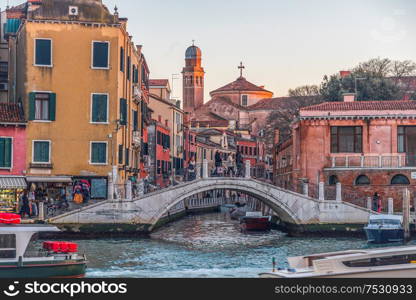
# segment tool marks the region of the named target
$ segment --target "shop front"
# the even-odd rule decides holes
[[[0,213],[17,213],[19,210],[19,198],[22,193],[26,189],[27,185],[25,178],[21,176],[0,176]]]
[[[80,176],[78,177],[74,177],[72,178],[74,185],[78,182],[83,183],[88,183],[90,196],[89,194],[89,196],[91,200],[105,200],[109,197],[107,197],[108,191],[108,179],[107,177],[95,176]]]
[[[65,197],[67,201],[72,199],[72,181],[71,177],[67,176],[52,176],[48,177],[38,176],[28,176],[26,179],[28,183],[28,189],[30,193],[33,193],[34,197],[37,202],[41,201],[44,202],[52,202],[60,200]]]

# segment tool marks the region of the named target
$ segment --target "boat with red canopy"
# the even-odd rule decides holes
[[[86,256],[78,253],[78,247],[76,243],[57,241],[49,241],[43,242],[43,247],[36,249],[35,243],[38,233],[53,232],[57,232],[61,231],[57,227],[48,225],[25,224],[21,224],[20,215],[5,213],[0,214],[0,278],[81,278],[85,276],[87,264]]]

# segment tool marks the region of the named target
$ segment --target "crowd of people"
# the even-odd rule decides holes
[[[40,204],[43,202],[46,214],[48,215],[59,210],[63,211],[68,209],[69,205],[66,188],[62,187],[58,189],[55,189],[50,193],[45,189],[41,187],[33,188],[32,187],[22,192],[19,198],[19,213],[23,219],[26,217],[30,218],[39,216]],[[74,183],[72,191],[72,199],[74,204],[87,204],[90,199],[90,183],[86,180],[81,180]]]
[[[230,154],[222,153],[216,150],[214,158],[214,166],[211,170],[211,177],[243,177],[245,172],[244,171],[244,161],[241,152],[237,150],[236,154],[228,153]],[[191,156],[190,160],[188,161],[187,174],[187,180],[192,181],[196,179],[196,164],[195,157]]]

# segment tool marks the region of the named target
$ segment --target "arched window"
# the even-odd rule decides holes
[[[337,176],[335,175],[331,175],[329,178],[329,182],[328,180],[329,185],[335,185],[340,182],[339,181],[339,180]]]
[[[391,184],[394,185],[410,185],[410,182],[408,178],[404,175],[399,174],[399,175],[394,176],[391,181]]]
[[[358,185],[370,185],[371,183],[369,178],[367,178],[369,177],[365,175],[361,175],[357,177],[356,180],[355,184]]]

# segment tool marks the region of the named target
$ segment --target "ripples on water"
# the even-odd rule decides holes
[[[348,238],[338,239],[312,238],[289,238],[279,231],[262,234],[244,234],[240,232],[238,222],[230,220],[226,214],[209,214],[205,215],[190,216],[169,225],[152,234],[149,239],[115,239],[107,240],[79,241],[80,250],[88,254],[89,264],[87,277],[154,277],[159,278],[180,277],[184,278],[205,277],[238,277],[242,278],[257,277],[258,273],[270,270],[272,257],[276,258],[279,266],[287,266],[286,257],[322,252],[364,248],[368,246],[363,239]]]

